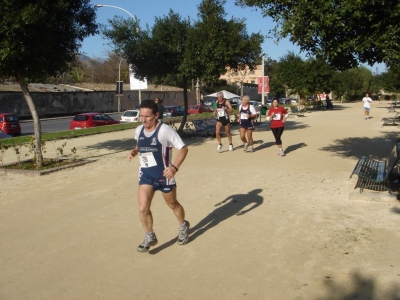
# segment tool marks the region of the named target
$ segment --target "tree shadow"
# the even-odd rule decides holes
[[[112,150],[115,152],[128,151],[132,149],[136,146],[136,140],[132,139],[121,139],[109,140],[85,147],[82,149],[89,150],[97,150],[101,149]]]
[[[331,152],[337,156],[347,158],[359,158],[362,156],[367,156],[374,159],[379,160],[383,160],[387,158],[393,148],[398,137],[398,132],[383,132],[381,136],[372,138],[366,137],[351,137],[342,139],[334,140],[334,144],[323,147],[318,150]]]
[[[400,214],[400,208],[398,207],[392,207],[391,210],[391,212],[398,214]],[[399,197],[397,197],[397,200],[399,200]]]
[[[254,209],[259,206],[263,203],[263,197],[257,194],[262,193],[262,189],[256,189],[246,194],[238,194],[232,195],[228,197],[219,203],[215,204],[216,209],[206,216],[197,224],[189,230],[190,236],[189,243],[193,242],[200,236],[220,223],[233,216],[240,216]],[[156,254],[172,245],[176,243],[177,239],[178,238],[174,238],[160,246],[149,251],[148,254]],[[250,205],[250,207],[246,207]]]
[[[394,283],[388,290],[384,291],[377,291],[376,283],[374,279],[363,275],[357,272],[352,275],[351,282],[351,286],[338,283],[335,283],[331,276],[325,276],[325,281],[324,283],[328,291],[326,297],[318,298],[320,300],[364,300],[376,300],[380,299],[395,300],[400,300],[400,287],[398,283]]]

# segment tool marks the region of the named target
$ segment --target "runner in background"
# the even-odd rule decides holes
[[[216,107],[214,111],[213,115],[217,117],[216,130],[216,135],[218,142],[217,152],[220,152],[223,146],[221,142],[221,128],[224,126],[229,142],[229,151],[233,151],[232,138],[230,131],[230,123],[229,114],[233,113],[233,108],[228,100],[223,98],[223,93],[218,91],[217,96]]]
[[[255,130],[254,124],[254,120],[257,116],[256,110],[255,110],[254,106],[249,104],[250,98],[246,95],[241,98],[242,103],[239,107],[239,125],[240,137],[243,142],[243,150],[249,152],[253,152],[253,140],[252,135],[254,128]],[[245,138],[247,133],[247,139]]]
[[[281,137],[283,133],[284,129],[284,125],[288,114],[287,110],[283,107],[279,105],[278,98],[273,98],[272,105],[272,106],[268,111],[267,120],[272,122],[270,124],[271,130],[275,138],[276,143],[279,149],[277,154],[282,156],[286,156],[283,150]]]

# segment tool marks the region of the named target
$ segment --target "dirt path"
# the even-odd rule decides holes
[[[381,118],[387,115],[388,103],[373,103],[370,120],[363,120],[362,103],[342,104],[333,111],[317,111],[300,118],[290,118],[282,138],[287,156],[279,157],[268,126],[259,127],[254,135],[255,153],[243,153],[236,129],[234,137],[235,152],[216,153],[216,140],[199,137],[188,141],[190,152],[177,177],[179,198],[192,225],[190,242],[184,246],[176,245],[177,221],[164,203],[160,194],[156,194],[153,204],[154,227],[160,243],[147,254],[138,253],[135,248],[142,240],[143,234],[138,216],[136,199],[138,161],[126,162],[127,151],[133,144],[133,130],[68,140],[66,148],[78,147],[78,156],[98,159],[95,163],[41,177],[27,177],[19,175],[0,175],[0,299],[343,299],[349,295],[372,299],[393,299],[400,296],[400,258],[397,250],[400,246],[400,205],[396,200],[382,201],[348,200],[356,181],[348,179],[359,155],[369,155],[381,160],[389,153],[398,135],[398,127],[381,127]]]

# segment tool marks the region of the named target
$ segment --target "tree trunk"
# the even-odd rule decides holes
[[[28,86],[23,77],[18,76],[17,79],[19,83],[23,93],[28,106],[29,107],[34,124],[34,138],[35,136],[34,153],[35,157],[36,167],[38,170],[42,168],[43,160],[41,144],[41,124],[32,98],[29,92]]]
[[[177,132],[180,133],[182,133],[187,120],[188,99],[187,90],[187,77],[185,76],[183,76],[183,86],[184,92],[183,90],[184,100],[184,112],[180,126]]]

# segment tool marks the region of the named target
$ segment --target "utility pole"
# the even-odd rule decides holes
[[[262,105],[265,105],[265,101],[264,88],[265,83],[264,78],[265,74],[263,73],[265,72],[264,67],[265,54],[263,51],[262,58],[262,102],[261,100]]]

